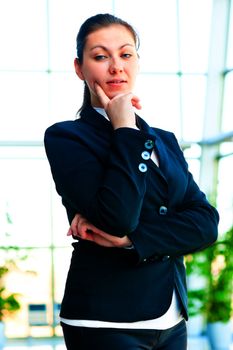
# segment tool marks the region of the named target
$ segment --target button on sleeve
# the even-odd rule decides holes
[[[159,214],[162,215],[166,215],[168,210],[166,206],[161,206],[159,209]]]
[[[152,149],[154,147],[154,143],[153,140],[147,140],[144,145],[146,149]]]
[[[143,163],[140,163],[138,167],[139,169],[139,171],[144,172],[148,171],[147,170],[147,165]]]
[[[141,155],[141,157],[145,160],[149,160],[150,158],[150,153],[147,151],[143,151]]]

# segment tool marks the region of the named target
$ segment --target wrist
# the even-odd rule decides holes
[[[128,250],[134,249],[134,245],[132,243],[128,246],[125,246],[124,249],[130,249]]]
[[[123,123],[121,124],[113,125],[113,129],[116,130],[120,128],[130,128],[134,129],[139,130],[137,126],[136,125],[136,124]]]

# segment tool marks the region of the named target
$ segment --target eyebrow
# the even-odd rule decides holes
[[[90,50],[91,51],[97,48],[101,48],[106,51],[110,50],[106,47],[102,45],[95,45],[97,46],[93,46]],[[129,43],[127,43],[123,45],[118,48],[121,49],[125,47],[125,46],[129,46],[134,47],[134,45]]]

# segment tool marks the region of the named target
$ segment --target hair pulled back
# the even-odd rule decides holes
[[[139,46],[139,38],[135,30],[130,24],[123,20],[111,14],[106,13],[104,14],[98,14],[94,16],[88,18],[81,26],[77,35],[76,44],[77,58],[80,64],[84,63],[83,62],[83,54],[88,36],[90,34],[98,30],[109,26],[115,24],[121,25],[128,29],[132,35],[134,39],[136,47],[137,49]],[[84,93],[82,106],[80,107],[79,112],[87,106],[91,106],[91,98],[89,89],[85,81],[84,83]]]

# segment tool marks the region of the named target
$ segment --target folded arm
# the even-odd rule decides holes
[[[148,214],[145,220],[141,220],[135,231],[128,234],[129,238],[132,242],[138,254],[140,260],[150,257],[157,256],[180,256],[204,249],[215,242],[217,238],[219,217],[217,210],[208,202],[204,194],[195,183],[191,174],[189,174],[189,181],[184,199],[181,205],[176,208],[168,208],[167,213],[163,215],[156,211]]]
[[[67,235],[76,238],[76,237],[84,240],[88,240],[105,247],[115,247],[124,248],[128,247],[132,245],[132,243],[127,236],[120,238],[109,234],[99,229],[92,224],[80,214],[76,214],[72,221],[71,225],[68,231]]]
[[[68,131],[61,129],[58,124],[46,131],[45,140],[46,151],[50,164],[57,191],[61,196],[64,204],[68,210],[73,212],[69,219],[72,220],[75,213],[80,213],[94,225],[105,232],[111,232],[111,234],[119,237],[123,237],[129,232],[133,231],[138,225],[141,209],[146,189],[146,180],[147,172],[140,168],[140,164],[145,164],[148,160],[142,159],[142,154],[146,149],[145,145],[148,141],[153,142],[150,134],[129,128],[121,128],[112,132],[112,137],[110,146],[107,150],[103,149],[106,153],[106,158],[103,152],[100,159],[95,150],[101,139],[91,143],[93,136],[86,135],[84,132],[77,136],[72,125]],[[152,149],[146,150],[150,154]],[[92,146],[93,150],[89,151]]]

